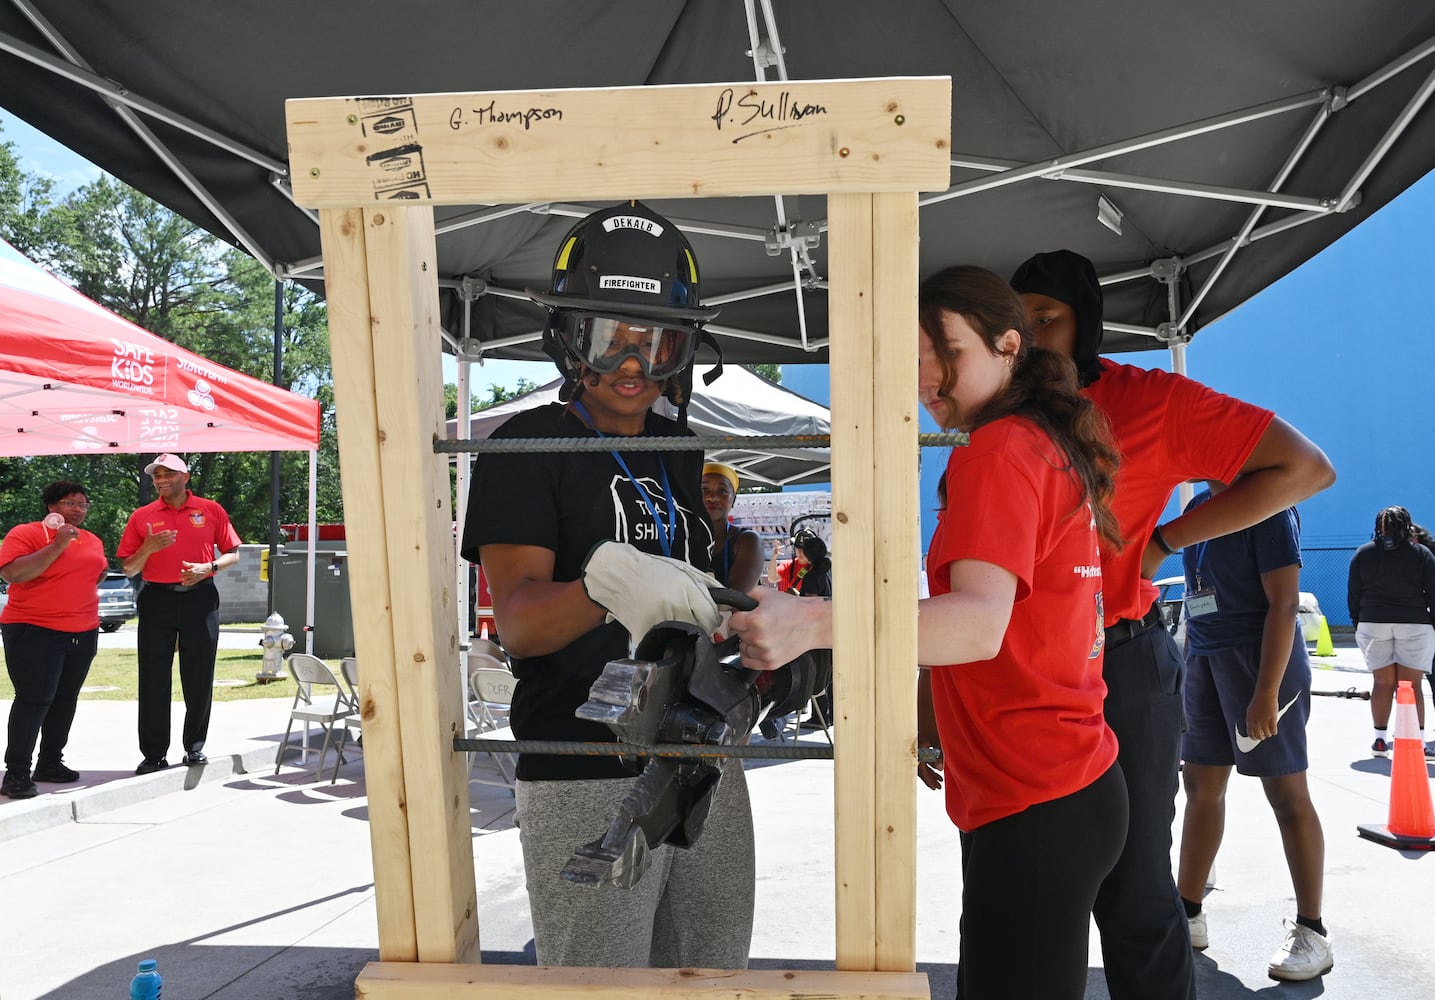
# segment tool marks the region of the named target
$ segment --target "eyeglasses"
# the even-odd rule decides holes
[[[78,510],[83,510],[87,511],[92,505],[88,502],[81,501],[61,500],[59,505]]]
[[[555,316],[555,326],[569,348],[593,371],[604,374],[616,371],[628,356],[637,359],[646,377],[656,380],[664,380],[688,366],[696,349],[697,331],[690,327],[661,325],[661,321],[630,318],[626,319],[565,310]]]

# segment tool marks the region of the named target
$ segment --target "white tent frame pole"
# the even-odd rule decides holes
[[[476,596],[469,592],[469,569],[467,560],[461,554],[463,528],[466,522],[472,457],[468,452],[456,455],[456,493],[453,507],[456,526],[454,536],[456,584],[455,593],[458,616],[459,638],[460,677],[466,682],[469,666],[471,605]],[[471,437],[472,423],[471,361],[466,355],[457,358],[457,431],[462,439]],[[459,300],[463,308],[462,321],[463,343],[468,343],[471,336],[471,320],[472,301],[476,296],[470,284],[460,289]]]
[[[1264,211],[1266,205],[1258,205],[1250,214],[1217,263],[1185,308],[1178,322],[1178,327],[1184,329],[1194,316],[1199,305],[1212,289],[1240,249],[1246,246],[1250,235]],[[1328,102],[1320,107],[1270,185],[1272,191],[1278,190],[1287,180],[1334,111]]]
[[[308,468],[308,528],[306,569],[308,584],[306,595],[305,618],[305,651],[312,655],[314,650],[315,609],[316,605],[316,550],[318,529],[317,522],[317,450],[310,450]]]
[[[179,161],[139,118],[132,109],[140,110],[234,154],[266,167],[281,175],[287,174],[287,165],[242,146],[151,101],[134,97],[124,88],[93,73],[87,62],[28,0],[12,0],[21,11],[64,57],[67,62],[48,55],[7,35],[0,34],[0,47],[101,94],[118,116],[250,253],[273,273],[275,263],[262,247]]]
[[[83,68],[52,56],[5,33],[0,33],[0,49],[39,66],[103,96],[107,99],[137,110],[235,155],[279,174],[288,174],[288,168],[285,163],[237,142],[151,100],[137,96],[121,85]],[[27,17],[58,46],[63,39],[26,0],[11,0],[23,9]]]
[[[1187,343],[1183,341],[1173,341],[1169,347],[1171,369],[1173,373],[1184,376],[1188,375],[1187,366]],[[1178,486],[1178,501],[1180,509],[1183,511],[1194,495],[1194,486],[1186,480]]]
[[[1120,141],[1002,172],[991,177],[972,180],[954,185],[945,192],[919,200],[920,207],[1033,179],[1111,157],[1130,153],[1241,125],[1324,102],[1330,98],[1330,89],[1323,89],[1250,107]]]
[[[761,31],[758,26],[754,0],[745,0],[744,5],[750,45],[749,54],[753,62],[755,79],[760,83],[767,81],[766,68],[770,65],[776,68],[777,78],[784,81],[788,79],[783,52],[770,0],[762,0],[763,25]],[[809,344],[802,276],[804,263],[811,269],[811,262],[805,251],[805,243],[800,239],[792,241],[789,231],[789,223],[783,195],[774,195],[776,226],[773,232],[780,237],[787,237],[793,281],[790,290],[794,293],[797,314],[800,346],[805,351],[811,351]]]
[[[1390,149],[1435,92],[1435,71],[1432,71],[1427,77],[1354,174],[1341,194],[1339,202],[1341,209],[1347,207],[1358,195],[1359,187],[1387,154]]]
[[[1039,175],[1043,179],[1064,181],[1218,200],[1286,208],[1302,211],[1336,212],[1336,199],[1330,199],[1278,194],[1274,188],[1269,191],[1246,189],[1165,179],[1150,178],[1121,173],[1080,169],[1054,168]],[[957,156],[950,161],[953,167],[996,172],[1017,169],[1029,165],[1018,161],[975,156]]]

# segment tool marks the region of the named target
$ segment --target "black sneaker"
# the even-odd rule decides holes
[[[39,791],[34,781],[29,776],[19,777],[21,776],[12,777],[7,775],[0,787],[0,793],[13,799],[25,799],[32,798],[38,795]]]
[[[135,770],[135,775],[143,775],[159,771],[169,767],[168,761],[163,758],[145,758]]]
[[[72,783],[79,780],[80,773],[66,766],[61,761],[51,764],[37,764],[32,776],[34,781],[52,783]]]
[[[185,754],[181,763],[185,766],[194,766],[203,765],[208,762],[208,758],[202,751],[194,750]]]

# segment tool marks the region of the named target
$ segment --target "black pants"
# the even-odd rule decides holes
[[[1104,676],[1108,691],[1104,706],[1105,719],[1119,739],[1119,762],[1126,781],[1129,805],[1129,826],[1122,855],[1100,890],[1094,911],[1101,939],[1105,974],[1111,1000],[1194,1000],[1196,994],[1188,924],[1172,876],[1170,857],[1182,734],[1184,730],[1184,662],[1171,636],[1158,624],[1105,651]]]
[[[958,997],[964,1000],[1080,1000],[1085,997],[1091,912],[1100,886],[1120,854],[1127,824],[1126,790],[1118,763],[1084,789],[961,834],[963,878]]]
[[[219,598],[217,588],[209,581],[187,591],[177,591],[153,585],[143,586],[138,599],[138,735],[140,752],[146,760],[165,758],[171,740],[170,697],[174,656],[177,646],[185,714],[182,732],[182,751],[201,751],[206,740],[210,716],[219,620]]]
[[[8,673],[16,693],[9,717],[5,761],[8,775],[29,777],[37,737],[40,743],[38,762],[43,765],[60,764],[70,731],[79,695],[97,649],[97,628],[77,633],[59,631],[24,623],[7,623],[0,626]]]

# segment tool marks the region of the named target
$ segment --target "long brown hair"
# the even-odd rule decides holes
[[[1021,342],[1012,363],[1012,377],[1006,389],[987,403],[973,419],[970,431],[1007,416],[1021,416],[1040,427],[1068,460],[1066,470],[1077,478],[1091,507],[1099,533],[1112,547],[1121,548],[1118,525],[1110,507],[1119,457],[1105,416],[1088,400],[1079,394],[1076,368],[1070,359],[1036,346],[1027,324],[1024,305],[1007,283],[994,272],[975,266],[952,266],[922,281],[919,291],[919,324],[924,335],[932,342],[944,375],[939,394],[949,399],[956,382],[955,365],[946,353],[942,313],[956,313],[965,319],[993,355],[1001,355],[995,343],[1008,329],[1018,333]],[[944,479],[938,491],[943,507],[947,501]]]

